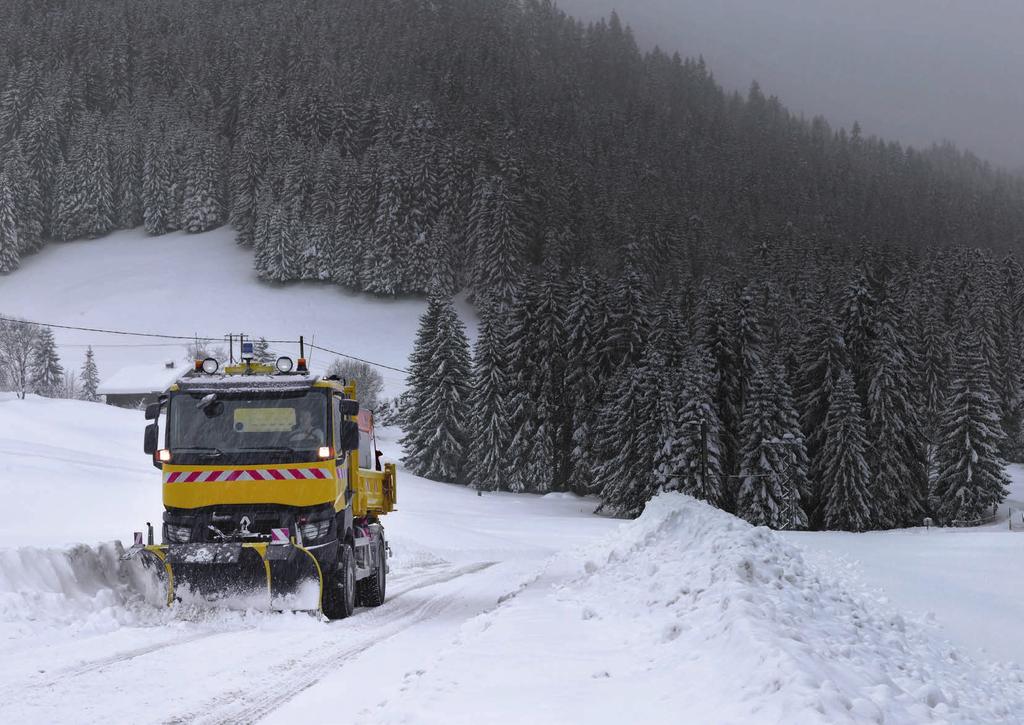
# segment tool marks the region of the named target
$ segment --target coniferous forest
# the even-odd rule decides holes
[[[948,145],[921,151],[793,115],[753,84],[746,95],[726,93],[701,60],[641,50],[619,18],[584,26],[540,0],[265,0],[245,3],[198,0],[9,0],[0,7],[0,271],[9,272],[44,243],[100,236],[120,227],[196,233],[229,223],[262,278],[274,282],[313,278],[380,295],[430,293],[411,368],[411,393],[405,409],[407,464],[421,474],[493,490],[595,492],[608,512],[634,516],[657,490],[684,490],[762,525],[860,530],[919,524],[926,515],[941,523],[978,522],[1006,495],[1002,460],[1020,458],[1024,272],[1013,254],[1024,240],[1024,182]],[[472,350],[449,299],[459,290],[468,291],[482,319]]]

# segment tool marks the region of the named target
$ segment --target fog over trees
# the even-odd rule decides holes
[[[858,120],[866,131],[922,147],[949,140],[987,160],[1024,173],[1024,93],[1018,80],[1024,75],[1020,38],[1024,36],[1024,4],[1015,0],[985,0],[977,3],[924,0],[869,0],[855,3],[829,0],[559,0],[560,8],[585,20],[597,20],[615,10],[632,26],[642,47],[659,46],[691,56],[703,55],[718,81],[731,89],[746,89],[753,79],[761,83],[766,92],[782,97],[790,109],[810,117],[821,113],[833,123],[848,126]]]

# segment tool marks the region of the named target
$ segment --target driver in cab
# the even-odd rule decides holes
[[[323,445],[324,437],[324,433],[322,429],[314,427],[313,420],[313,414],[309,411],[304,410],[299,412],[297,425],[289,435],[289,443],[295,448],[315,448]]]

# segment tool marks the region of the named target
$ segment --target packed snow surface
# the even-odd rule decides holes
[[[252,251],[236,246],[231,229],[226,227],[193,236],[180,232],[153,238],[140,229],[116,232],[100,239],[46,245],[40,252],[25,258],[19,271],[0,279],[0,315],[82,327],[217,337],[239,332],[274,340],[297,340],[299,335],[326,348],[401,368],[406,366],[420,317],[427,304],[421,299],[381,298],[347,291],[330,283],[298,282],[278,286],[259,281],[253,269]],[[185,341],[116,336],[54,329],[63,364],[69,369],[80,370],[87,345],[93,345],[101,380],[113,376],[119,369],[133,365],[158,365],[169,359],[185,362]],[[383,369],[386,395],[398,394],[405,385],[404,375]],[[314,350],[309,364],[314,372],[322,372],[334,357]],[[298,345],[276,344],[270,347],[279,354],[298,356]],[[473,335],[476,321],[467,304],[459,308]]]
[[[304,613],[257,611],[248,604],[218,607],[187,601],[166,609],[154,574],[139,564],[119,562],[117,538],[124,540],[146,520],[159,521],[160,477],[141,454],[142,414],[93,404],[0,398],[0,496],[8,513],[0,544],[0,720],[7,722],[241,722],[490,723],[665,723],[1020,722],[1024,706],[1024,677],[1017,667],[976,658],[948,640],[934,621],[902,611],[859,582],[853,567],[806,556],[784,538],[676,493],[656,497],[639,520],[623,523],[591,515],[595,502],[571,496],[478,495],[462,487],[435,483],[399,472],[399,509],[385,521],[393,552],[387,603],[331,624]],[[383,450],[396,452],[395,431],[384,431]]]

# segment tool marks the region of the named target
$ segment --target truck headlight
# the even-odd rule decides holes
[[[168,543],[189,543],[191,536],[191,526],[179,526],[171,524],[165,524],[165,537]]]
[[[300,528],[303,542],[311,542],[325,537],[328,535],[330,527],[330,518],[322,521],[304,523],[300,524]]]

